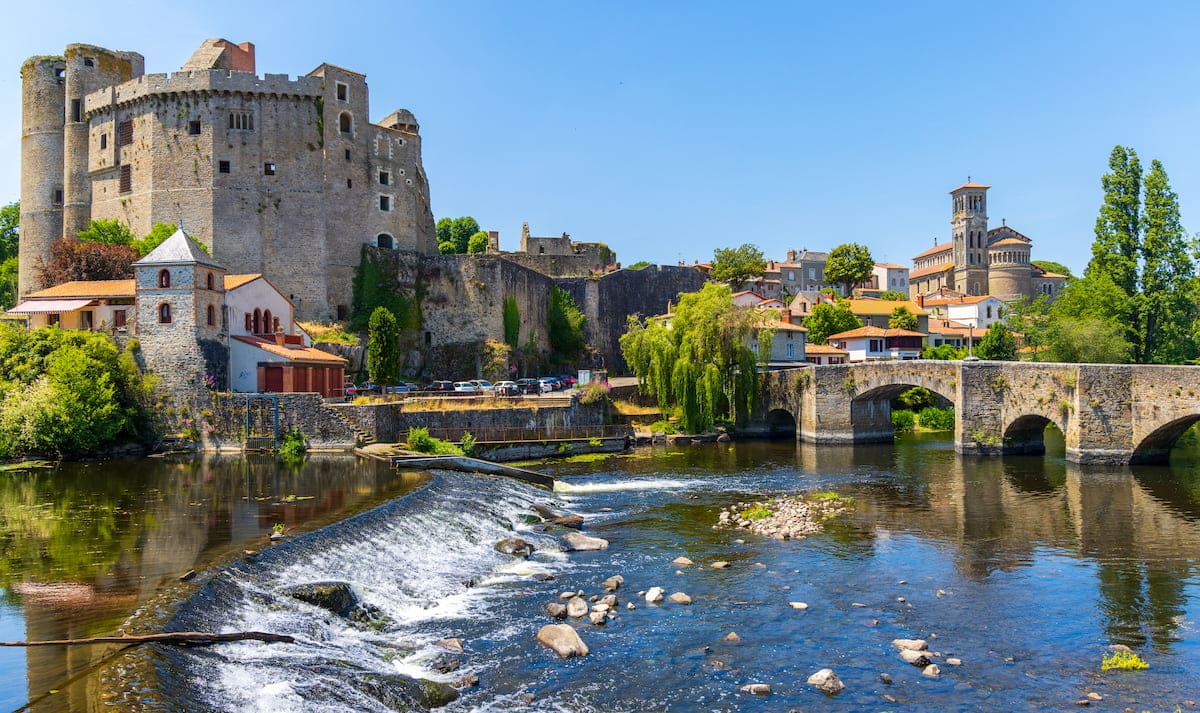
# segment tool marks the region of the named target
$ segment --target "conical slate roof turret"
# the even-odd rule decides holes
[[[143,258],[133,263],[136,266],[192,264],[200,264],[223,270],[226,269],[214,260],[204,249],[201,245],[187,235],[181,227],[168,238]]]

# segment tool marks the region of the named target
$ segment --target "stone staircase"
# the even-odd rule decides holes
[[[323,405],[322,408],[330,412],[351,431],[355,435],[356,445],[359,448],[376,443],[376,437],[372,434],[368,433],[347,417],[338,409]]]

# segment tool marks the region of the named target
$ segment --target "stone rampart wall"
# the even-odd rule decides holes
[[[421,427],[467,431],[477,433],[485,429],[515,428],[548,433],[550,429],[571,426],[596,426],[604,424],[604,408],[602,404],[583,405],[576,402],[570,406],[479,409],[452,411],[447,410],[403,411],[400,403],[390,403],[359,405],[351,404],[331,404],[330,408],[335,409],[364,432],[375,437],[378,442],[398,442],[404,440],[410,427]]]
[[[274,408],[272,398],[279,400],[279,436],[295,426],[307,437],[309,448],[315,450],[350,450],[356,446],[356,436],[349,423],[340,418],[337,411],[329,405],[317,393],[281,394],[268,398],[256,395],[220,393],[213,395],[209,409],[212,415],[205,420],[212,428],[211,432],[201,427],[202,447],[206,450],[239,450],[243,447],[248,411],[251,436],[262,437],[272,435],[274,426]]]

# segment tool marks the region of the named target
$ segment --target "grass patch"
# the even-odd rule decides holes
[[[311,338],[313,343],[329,343],[356,346],[360,344],[360,339],[356,334],[346,331],[345,325],[340,323],[323,324],[316,322],[296,322]]]
[[[1148,664],[1142,658],[1132,651],[1116,651],[1112,653],[1104,656],[1101,666],[1102,671],[1114,670],[1143,670],[1149,668]]]
[[[743,519],[750,520],[759,520],[771,517],[774,513],[768,508],[762,505],[756,505],[745,510],[740,514]]]
[[[611,409],[618,414],[628,416],[657,416],[660,412],[658,408],[653,406],[644,406],[625,400],[612,400],[610,406]]]
[[[586,453],[584,454],[577,454],[566,457],[560,462],[575,463],[589,463],[603,461],[617,454],[605,453]]]
[[[401,412],[459,411],[478,411],[504,409],[549,407],[549,405],[540,403],[536,400],[528,399],[495,398],[487,395],[482,395],[478,397],[447,397],[407,398],[401,402]]]
[[[462,449],[448,442],[430,436],[427,428],[417,427],[409,430],[408,437],[408,445],[410,449],[418,452],[439,455],[463,455]]]
[[[651,424],[646,428],[653,433],[676,434],[680,432],[679,431],[675,424],[665,420],[658,420]]]

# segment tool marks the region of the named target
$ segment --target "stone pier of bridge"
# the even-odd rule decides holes
[[[797,438],[811,443],[842,444],[879,442],[892,440],[891,401],[909,388],[921,386],[944,398],[955,410],[955,447],[959,453],[989,455],[1042,452],[1044,428],[1053,423],[1065,436],[1068,460],[1081,463],[1162,462],[1179,436],[1200,419],[1200,367],[975,361],[935,361],[919,360],[808,367],[766,373],[759,405],[752,423],[762,430],[794,427]]]

